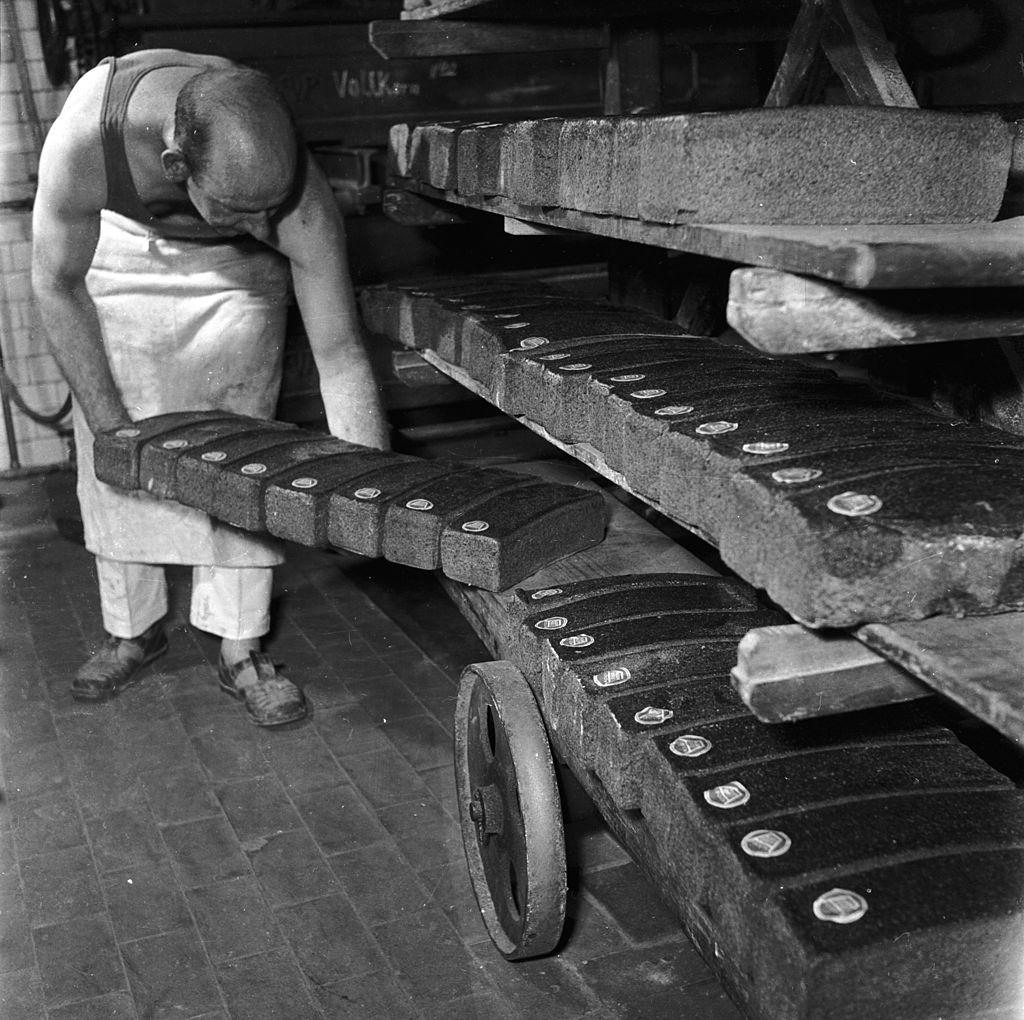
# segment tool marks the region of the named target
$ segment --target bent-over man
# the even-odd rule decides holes
[[[328,183],[298,140],[286,106],[266,76],[221,58],[153,49],[105,61],[78,80],[43,146],[33,224],[33,285],[51,348],[74,394],[78,484],[87,548],[95,555],[106,642],[76,675],[71,690],[76,699],[106,700],[136,681],[142,668],[167,649],[162,621],[168,609],[163,564],[193,565],[191,623],[222,638],[218,682],[232,696],[243,699],[253,721],[266,727],[294,721],[307,712],[303,695],[259,649],[269,625],[272,567],[282,561],[278,543],[219,524],[198,511],[139,492],[124,493],[98,482],[92,470],[92,434],[156,414],[179,410],[222,410],[265,418],[273,417],[279,388],[289,276],[318,369],[328,428],[337,437],[372,447],[387,447],[387,429],[361,334],[348,268],[343,223]]]

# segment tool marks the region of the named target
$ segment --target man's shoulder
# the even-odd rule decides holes
[[[196,53],[172,48],[152,48],[137,50],[116,59],[118,65],[129,68],[140,67],[195,67],[199,69],[214,69],[229,68],[237,66],[233,61],[217,55]]]

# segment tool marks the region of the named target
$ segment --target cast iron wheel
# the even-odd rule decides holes
[[[538,957],[554,949],[562,933],[566,904],[566,866],[560,799],[546,730],[531,689],[521,673],[509,662],[473,663],[463,672],[455,715],[455,766],[463,842],[474,892],[491,939],[508,960]]]

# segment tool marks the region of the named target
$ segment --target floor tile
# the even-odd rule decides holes
[[[363,708],[356,706],[349,708],[340,708],[317,712],[313,722],[331,753],[342,763],[348,755],[365,753],[372,750],[392,747],[385,733]]]
[[[379,973],[350,978],[325,986],[314,986],[314,994],[323,1011],[323,1015],[331,1020],[421,1020],[422,1014],[414,1005],[408,993],[398,984],[390,970]],[[451,1015],[449,1020],[464,1020]]]
[[[514,1016],[521,1017],[544,1015],[547,1020],[576,1020],[592,1011],[601,1002],[588,988],[576,970],[556,956],[508,962],[490,942],[474,947],[474,955],[501,996],[501,1000],[512,1008]]]
[[[254,838],[296,828],[301,824],[299,817],[276,776],[270,775],[228,783],[217,784],[215,793],[238,839],[243,842]]]
[[[216,881],[248,875],[250,870],[247,859],[238,844],[228,821],[221,816],[163,827],[162,834],[183,888],[205,885]]]
[[[10,806],[14,843],[19,856],[26,857],[40,853],[64,849],[85,843],[85,833],[79,817],[77,803],[68,791],[53,791],[40,796],[16,800]]]
[[[650,942],[677,936],[681,933],[681,925],[634,863],[630,862],[616,867],[589,873],[587,886],[589,892],[613,918],[629,939],[639,942]]]
[[[389,721],[423,714],[424,706],[401,681],[386,675],[372,678],[348,683],[348,687],[356,696],[358,705],[377,723],[385,723]]]
[[[272,913],[252,878],[236,878],[188,891],[186,896],[211,959],[215,962],[251,955],[281,944],[282,938]]]
[[[124,970],[114,942],[113,932],[105,916],[75,918],[66,922],[34,929],[33,937],[39,969],[42,979],[43,995],[48,1005],[53,1006],[122,990],[125,986]]]
[[[116,936],[120,943],[190,927],[193,919],[168,862],[144,868],[133,868],[121,873],[106,876],[101,882]]]
[[[34,968],[35,960],[29,917],[25,910],[20,893],[7,895],[0,902],[0,976]],[[0,987],[4,979],[0,977]]]
[[[334,873],[324,858],[321,850],[304,829],[267,835],[248,849],[248,854],[257,882],[270,906],[278,906],[323,896],[336,891],[338,886]]]
[[[414,862],[417,868],[431,867],[465,859],[461,831],[457,822],[432,798],[383,808],[378,812],[381,822],[409,861]]]
[[[193,736],[192,741],[196,755],[209,776],[216,781],[223,781],[248,778],[270,772],[270,767],[263,754],[254,734],[252,725],[240,714],[235,720],[219,720],[213,732],[203,733]]]
[[[50,1011],[48,1020],[135,1020],[137,1014],[131,996],[125,993],[115,993],[67,1005]]]
[[[57,736],[49,706],[44,703],[34,702],[19,708],[5,711],[0,719],[0,738],[4,747],[13,750],[20,748],[30,748],[37,744],[56,740]]]
[[[321,1013],[314,1007],[302,975],[286,950],[276,950],[218,965],[217,974],[232,1020],[319,1020]]]
[[[311,726],[288,736],[286,740],[271,741],[264,744],[264,753],[274,772],[288,793],[299,795],[329,788],[344,781],[344,774],[316,728]]]
[[[354,976],[384,970],[386,962],[377,943],[345,897],[336,894],[275,910],[278,922],[299,963],[300,968],[314,985],[328,985]]]
[[[158,828],[147,806],[141,809],[113,812],[89,821],[86,826],[97,867],[102,874],[129,868],[142,868],[166,859],[167,851]]]
[[[442,912],[429,909],[405,915],[399,920],[376,926],[373,931],[384,954],[415,1003],[422,1008],[452,1001],[482,991],[493,990],[481,966],[461,942]],[[422,950],[423,945],[432,945],[435,951],[428,956]]]
[[[15,971],[5,974],[0,982],[0,1015],[6,1020],[40,1020],[45,1015],[39,974],[33,968]]]
[[[24,886],[26,911],[34,927],[49,925],[100,912],[105,909],[92,857],[87,847],[81,846],[28,858],[21,862],[21,873]]]
[[[624,1020],[668,1020],[679,1017],[681,1011],[710,1020],[741,1020],[741,1013],[728,999],[689,944],[680,944],[673,947],[662,947],[660,951],[633,949],[582,964],[579,970],[605,1004],[615,1009]]]
[[[172,824],[220,815],[221,810],[210,782],[197,767],[186,766],[177,769],[144,773],[140,778],[141,788],[157,822]]]
[[[4,749],[3,761],[7,795],[13,799],[21,797],[32,797],[64,788],[67,784],[67,771],[58,740],[50,740],[20,747]]]
[[[85,767],[80,767],[71,775],[71,787],[85,818],[97,818],[115,811],[141,808],[145,807],[145,797],[139,777],[133,774],[130,763],[123,759],[101,759]]]
[[[140,1017],[192,1017],[217,1010],[223,1005],[209,962],[196,932],[193,927],[127,943],[121,947],[131,989]]]
[[[350,785],[344,784],[322,791],[293,798],[295,805],[314,838],[325,853],[332,854],[354,849],[386,839],[386,833],[377,818],[363,803],[359,795]]]
[[[452,768],[453,756],[453,740],[449,732],[432,715],[421,715],[395,720],[390,724],[387,731],[390,739],[405,759],[418,771],[441,767]]]
[[[378,808],[400,803],[426,795],[428,791],[420,776],[392,746],[358,755],[349,755],[344,760],[344,771],[372,806]]]
[[[427,891],[429,904],[441,910],[458,933],[464,943],[470,945],[489,942],[490,938],[478,905],[464,860],[424,869],[418,872],[418,879]]]
[[[414,869],[389,842],[382,842],[332,857],[330,862],[343,889],[365,922],[372,925],[390,921],[421,909],[429,903],[429,893]]]

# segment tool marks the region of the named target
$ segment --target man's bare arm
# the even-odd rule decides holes
[[[95,82],[82,78],[47,137],[40,159],[38,188],[34,205],[32,283],[39,310],[52,352],[93,431],[114,427],[130,420],[109,368],[95,307],[84,283],[99,237],[100,212],[105,196],[105,176],[97,136],[84,126],[97,121],[94,105]]]
[[[286,213],[277,226],[276,245],[290,260],[296,297],[320,377],[320,386],[330,433],[355,443],[384,449],[390,446],[387,423],[367,351],[349,271],[343,222],[327,181],[310,158],[302,194],[296,208]]]

